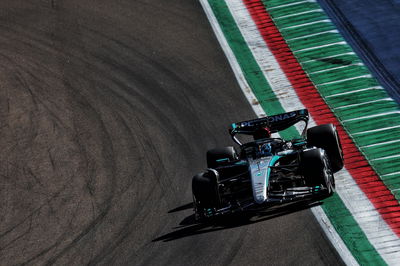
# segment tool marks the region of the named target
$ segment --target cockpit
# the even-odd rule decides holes
[[[246,143],[241,146],[241,153],[242,157],[246,157],[255,159],[263,157],[267,157],[275,155],[279,152],[283,150],[284,141],[282,139],[278,138],[265,138],[267,139],[254,140],[256,141]]]

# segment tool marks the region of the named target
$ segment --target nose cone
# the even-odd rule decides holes
[[[252,184],[253,194],[254,201],[259,204],[260,204],[264,203],[267,198],[267,187],[269,176],[268,178],[268,173],[269,161],[270,163],[272,157],[264,157],[266,158],[259,159],[252,161],[250,161],[250,168]]]

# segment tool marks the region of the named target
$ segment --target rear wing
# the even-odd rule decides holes
[[[261,128],[266,127],[270,130],[271,133],[275,133],[286,129],[298,122],[302,121],[306,123],[305,129],[303,133],[304,134],[308,124],[309,116],[307,109],[303,109],[290,112],[269,116],[252,120],[245,121],[233,123],[229,131],[232,137],[237,134],[244,134],[251,135],[257,130]]]

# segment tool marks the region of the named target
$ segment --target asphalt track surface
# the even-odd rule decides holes
[[[298,207],[268,213],[253,218],[231,219],[208,225],[194,225],[191,203],[191,176],[205,167],[205,150],[216,146],[231,144],[226,127],[233,121],[251,118],[255,116],[239,88],[197,0],[164,0],[130,1],[87,0],[49,1],[1,0],[0,5],[0,208],[0,265],[34,264],[80,265],[84,264],[123,265],[338,265],[341,261],[309,210]]]
[[[394,99],[400,104],[400,54],[399,50],[400,36],[400,0],[381,0],[377,1],[371,0],[318,0],[345,38],[350,44],[366,65],[390,95]]]

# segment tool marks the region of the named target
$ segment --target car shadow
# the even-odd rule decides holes
[[[305,210],[323,203],[319,201],[301,202],[279,207],[275,207],[264,211],[252,212],[244,212],[218,217],[200,222],[195,220],[195,215],[193,214],[184,218],[177,227],[173,228],[172,232],[163,235],[152,240],[152,242],[156,242],[160,241],[167,242],[191,236],[213,232],[253,224],[269,220],[293,213]],[[191,202],[190,204],[186,204],[169,211],[168,213],[176,212],[193,208],[193,204]]]
[[[168,211],[168,213],[173,213],[189,209],[193,209],[193,202],[190,202],[190,203],[183,205]]]

